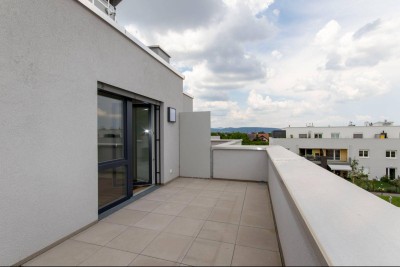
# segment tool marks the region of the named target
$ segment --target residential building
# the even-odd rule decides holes
[[[193,98],[183,92],[183,75],[168,63],[168,54],[158,46],[147,47],[115,22],[115,7],[121,0],[107,1],[99,0],[21,1],[7,0],[2,3],[0,14],[0,93],[1,97],[0,112],[1,137],[8,141],[0,147],[1,214],[0,265],[12,265],[98,220],[100,214],[132,197],[137,187],[168,183],[180,175],[180,116],[193,110]],[[209,113],[201,113],[205,119],[207,136],[209,142]]]
[[[267,142],[269,141],[269,137],[270,137],[269,133],[260,133],[259,132],[258,137],[261,141]]]
[[[3,0],[0,15],[0,136],[4,141],[0,146],[0,265],[140,265],[212,265],[293,265],[310,266],[333,265],[399,265],[400,229],[393,226],[400,218],[397,208],[350,183],[344,182],[331,173],[279,146],[240,146],[240,140],[223,140],[224,144],[210,146],[210,112],[192,112],[192,97],[182,93],[183,76],[167,62],[158,47],[148,48],[114,22],[115,9],[108,5],[116,5],[121,1],[85,0]],[[151,184],[153,192],[132,196],[134,186]]]
[[[331,170],[337,174],[345,177],[350,169],[351,160],[356,159],[359,163],[359,168],[364,168],[364,173],[368,175],[369,179],[379,179],[383,176],[386,175],[393,179],[398,177],[400,168],[400,162],[397,154],[400,147],[400,126],[393,126],[392,123],[384,122],[377,124],[366,124],[366,126],[356,126],[352,125],[340,127],[290,127],[284,128],[284,134],[280,132],[270,138],[270,144],[275,145],[280,145],[292,151],[297,154],[315,162]]]

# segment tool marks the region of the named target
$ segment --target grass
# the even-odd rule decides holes
[[[357,180],[356,179],[355,184],[364,189],[369,191],[380,192],[388,192],[393,193],[398,192],[400,193],[398,189],[396,189],[396,187],[386,182],[376,181],[369,181],[368,184],[368,186],[365,182]]]
[[[400,197],[394,196],[392,196],[392,204],[398,207],[400,207]],[[389,201],[389,196],[378,196],[382,199],[387,201],[388,203]]]

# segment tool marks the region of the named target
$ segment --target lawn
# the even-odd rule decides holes
[[[376,180],[368,182],[368,185],[363,181],[356,180],[355,184],[366,190],[376,192],[382,192],[398,193],[396,192],[400,193],[400,190],[395,187],[395,186],[390,184],[386,182],[376,181]]]
[[[392,204],[398,207],[400,207],[400,196],[392,196]],[[387,201],[388,203],[389,201],[389,196],[378,196],[381,198]]]

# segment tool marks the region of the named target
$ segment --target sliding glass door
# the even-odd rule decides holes
[[[159,106],[134,99],[117,95],[99,89],[98,96],[98,105],[97,109],[98,125],[98,207],[100,213],[124,201],[133,195],[133,190],[143,186],[159,182],[161,174],[160,169],[160,124],[159,120],[160,114],[160,108]]]
[[[151,105],[145,104],[134,104],[132,112],[133,122],[133,155],[132,159],[133,171],[133,184],[135,185],[152,184],[152,147],[153,131],[151,115],[152,113],[152,109]]]
[[[127,181],[128,173],[127,149],[126,120],[126,101],[122,98],[106,94],[98,94],[98,107],[97,111],[98,123],[98,185],[98,206],[99,210],[105,209],[110,205],[122,201],[128,197],[128,185]]]

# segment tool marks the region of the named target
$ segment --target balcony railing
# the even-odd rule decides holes
[[[286,265],[306,265],[310,266],[321,265],[400,265],[400,255],[397,251],[400,247],[400,228],[396,226],[400,219],[400,210],[396,207],[328,171],[280,146],[258,147],[248,147],[221,145],[212,147],[213,178],[244,179],[268,182],[273,209],[283,258]]]
[[[115,17],[116,11],[113,5],[110,4],[110,0],[87,0],[90,2],[99,9],[109,16],[114,20],[115,20]]]

